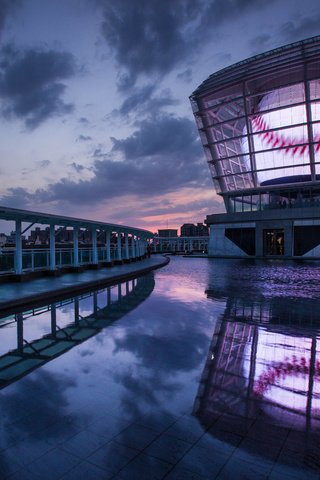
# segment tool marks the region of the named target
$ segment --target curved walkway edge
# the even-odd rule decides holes
[[[57,277],[51,277],[39,278],[22,283],[12,283],[0,284],[0,316],[5,314],[21,308],[28,308],[45,301],[51,302],[62,298],[66,298],[75,294],[81,293],[91,288],[101,288],[109,286],[141,276],[151,271],[169,264],[170,258],[160,255],[156,255],[137,262],[105,268],[97,270],[89,270],[79,273],[73,273],[63,274]]]

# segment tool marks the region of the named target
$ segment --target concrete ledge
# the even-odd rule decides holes
[[[137,264],[131,264],[115,267],[113,272],[111,268],[83,273],[78,273],[74,272],[66,275],[60,275],[59,279],[51,278],[40,278],[19,284],[9,283],[0,285],[0,316],[4,316],[10,313],[21,311],[27,308],[38,306],[67,298],[82,293],[91,289],[98,289],[113,285],[142,276],[169,263],[169,257],[160,256],[155,258],[147,259]],[[69,284],[61,287],[67,275]],[[89,280],[82,278],[81,280],[82,275],[92,276]]]

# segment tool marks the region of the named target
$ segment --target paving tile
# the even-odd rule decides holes
[[[74,467],[79,463],[79,458],[58,448],[55,448],[27,466],[27,468],[30,473],[29,479],[36,480],[40,479],[53,480],[59,479],[62,475],[66,473]]]
[[[132,424],[121,432],[121,433],[113,438],[117,443],[131,447],[140,450],[142,450],[148,446],[159,434],[158,432],[145,426],[137,424]]]
[[[191,443],[195,443],[201,437],[204,435],[204,431],[203,427],[199,424],[198,420],[193,417],[188,416],[184,416],[180,418],[172,425],[166,430],[166,434],[171,435],[180,439],[185,440]]]
[[[151,456],[146,455],[142,453],[136,457],[125,467],[121,470],[118,475],[119,479],[124,480],[160,480],[171,470],[173,466],[169,463]]]
[[[252,425],[254,420],[234,415],[223,415],[218,419],[210,429],[211,432],[218,431],[224,431],[228,432],[242,436],[246,435],[250,429]]]
[[[158,412],[155,414],[147,414],[140,418],[136,420],[136,423],[146,426],[160,433],[165,431],[179,419],[179,417],[165,412]]]
[[[13,460],[17,463],[22,466],[28,465],[46,453],[53,449],[53,446],[45,441],[39,441],[30,435],[27,440],[19,442],[8,448],[3,454],[6,458],[10,458],[10,462]]]
[[[93,464],[86,461],[83,461],[74,468],[61,477],[62,478],[58,480],[107,480],[108,477],[105,470],[100,468]],[[112,474],[109,475],[112,477]]]
[[[207,476],[200,475],[200,474],[189,470],[182,466],[182,465],[178,464],[165,478],[165,480],[211,480],[215,477],[205,475]]]
[[[139,454],[139,450],[134,449],[126,446],[121,445],[113,441],[112,441],[100,448],[87,458],[87,461],[94,464],[99,467],[104,469],[107,473],[116,474],[130,462],[133,458]]]
[[[95,420],[88,425],[88,430],[100,436],[101,436],[107,440],[111,440],[123,430],[129,426],[132,422],[124,418],[120,418],[114,415],[105,415]]]
[[[259,458],[259,457],[270,462],[275,461],[278,457],[280,453],[282,448],[282,444],[277,442],[271,443],[267,443],[259,441],[255,439],[249,438],[244,438],[244,439],[235,451],[234,455],[240,457],[246,458],[248,454],[253,456],[251,457]]]
[[[190,450],[186,454],[181,460],[178,464],[186,469],[199,475],[205,477],[214,478],[219,472],[229,459],[230,455],[223,452],[215,451],[211,451],[203,448],[196,445]]]
[[[285,464],[279,464],[276,464],[270,474],[270,480],[287,480],[288,477],[292,480],[319,480],[320,476],[320,472],[315,472],[305,468],[301,467],[296,467]]]
[[[84,459],[90,455],[102,446],[107,443],[106,439],[102,437],[95,434],[88,430],[83,430],[68,440],[60,444],[61,449],[70,453],[82,459]]]
[[[233,479],[242,480],[266,480],[271,469],[271,466],[266,464],[262,462],[260,464],[247,462],[240,459],[236,459],[232,457],[226,464],[222,469],[220,473],[216,478],[219,480],[229,480]]]
[[[145,451],[145,453],[173,464],[177,463],[185,454],[192,446],[192,444],[188,442],[181,440],[169,435],[163,434],[153,442]]]

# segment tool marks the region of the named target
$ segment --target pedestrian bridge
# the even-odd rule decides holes
[[[14,240],[11,245],[6,244],[0,248],[0,274],[18,276],[41,271],[52,273],[61,270],[77,271],[83,268],[97,268],[101,266],[110,266],[115,263],[122,263],[139,260],[145,256],[153,237],[153,233],[146,230],[127,226],[69,217],[4,207],[0,207],[0,220],[4,221],[13,222],[13,234]],[[26,235],[34,225],[47,226],[48,239],[44,245],[37,245],[24,239]],[[58,242],[57,239],[61,238],[62,232],[67,232],[68,242]],[[82,232],[86,232],[86,238],[84,242],[79,241]]]

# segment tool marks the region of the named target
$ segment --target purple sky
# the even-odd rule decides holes
[[[184,223],[204,221],[205,215],[223,210],[220,198],[215,194],[194,121],[188,97],[208,75],[232,63],[281,45],[320,34],[320,4],[318,0],[211,0],[0,0],[0,113],[2,117],[0,136],[1,205],[94,219],[146,228],[155,231],[159,228],[177,228]]]

